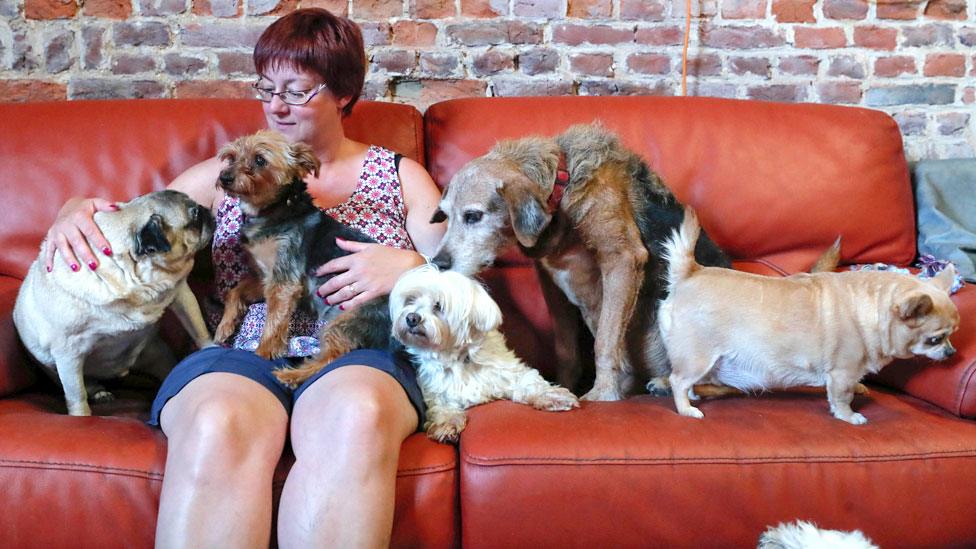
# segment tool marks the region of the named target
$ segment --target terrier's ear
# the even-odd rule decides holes
[[[916,293],[905,298],[895,306],[896,312],[898,316],[902,321],[909,322],[916,320],[930,313],[934,305],[931,298],[927,294],[921,293]]]
[[[294,159],[296,164],[301,172],[302,179],[306,175],[311,174],[315,177],[318,177],[321,164],[320,161],[310,146],[302,142],[291,144],[291,154]]]
[[[236,156],[236,148],[233,143],[228,143],[223,146],[218,152],[218,157],[221,161],[231,163],[235,160]]]
[[[447,220],[447,215],[439,206],[433,213],[429,221],[431,224],[435,224],[443,222]]]
[[[955,281],[956,271],[953,265],[950,264],[929,281],[938,288],[947,293],[949,293]]]
[[[534,186],[526,176],[519,175],[512,180],[504,182],[499,188],[499,193],[506,203],[508,208],[513,230],[517,239],[522,246],[529,248],[535,246],[543,230],[547,227],[551,220],[551,214],[549,214],[543,201],[532,192]]]

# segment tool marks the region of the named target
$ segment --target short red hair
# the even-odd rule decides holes
[[[313,73],[321,77],[328,88],[336,98],[350,97],[350,101],[343,109],[344,117],[349,114],[362,93],[366,69],[366,57],[363,39],[359,26],[347,18],[337,16],[322,8],[307,8],[294,11],[280,18],[266,28],[258,40],[253,53],[254,64],[258,73],[262,74],[267,70],[282,66],[288,66]]]

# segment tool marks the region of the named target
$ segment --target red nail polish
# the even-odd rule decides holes
[[[103,254],[110,257],[112,256],[112,250],[108,247],[106,247],[102,249]]]
[[[88,263],[88,267],[93,271],[96,270],[97,266],[97,263],[94,261],[92,261]]]
[[[339,309],[342,311],[344,311],[345,310],[344,305],[339,305]]]
[[[48,266],[47,265],[46,269],[48,273],[52,272],[52,267]]]
[[[79,268],[80,267],[76,264],[72,264],[71,263],[70,268],[73,272],[78,272]]]
[[[117,211],[118,210],[120,209],[118,205],[116,204],[111,204],[109,207],[113,210]]]

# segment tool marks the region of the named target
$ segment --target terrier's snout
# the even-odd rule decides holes
[[[444,271],[450,270],[452,265],[452,258],[450,254],[442,252],[436,255],[432,260],[432,262],[439,270]]]
[[[406,315],[405,319],[408,327],[413,328],[420,324],[421,320],[421,316],[415,312],[411,312]]]
[[[219,177],[219,181],[222,187],[228,190],[232,185],[235,179],[233,171],[229,169],[221,170]]]

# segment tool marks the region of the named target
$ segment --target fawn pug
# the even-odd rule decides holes
[[[956,353],[948,338],[958,328],[960,315],[948,295],[955,273],[951,267],[929,281],[893,272],[855,272],[798,274],[783,278],[761,276],[727,269],[702,266],[695,261],[693,253],[700,229],[696,215],[688,208],[681,227],[666,244],[669,295],[660,305],[658,325],[673,369],[669,377],[677,412],[688,417],[703,418],[702,412],[689,403],[689,389],[698,382],[723,384],[747,391],[804,386],[825,386],[832,415],[853,424],[864,424],[867,419],[851,410],[854,387],[868,373],[877,372],[894,359],[918,355],[941,361]]]
[[[393,334],[413,357],[417,368],[417,376],[427,407],[427,421],[423,427],[431,438],[440,441],[455,441],[466,424],[466,408],[494,400],[507,399],[543,410],[562,411],[579,406],[576,397],[567,389],[549,384],[535,369],[523,363],[506,344],[504,337],[498,329],[502,320],[501,310],[481,285],[468,277],[455,272],[440,272],[432,266],[421,266],[402,275],[395,285],[390,296],[390,304]]]
[[[112,396],[98,381],[124,376],[131,368],[142,368],[162,379],[171,365],[143,355],[152,349],[156,323],[170,305],[198,347],[212,344],[197,301],[186,282],[197,252],[209,245],[214,226],[210,212],[181,192],[166,190],[147,194],[118,205],[118,211],[96,213],[94,219],[115,253],[102,261],[95,270],[72,273],[59,256],[51,272],[44,272],[43,256],[33,262],[20,289],[13,313],[15,325],[27,351],[63,386],[69,415],[90,416],[89,394],[95,402],[111,400]]]

